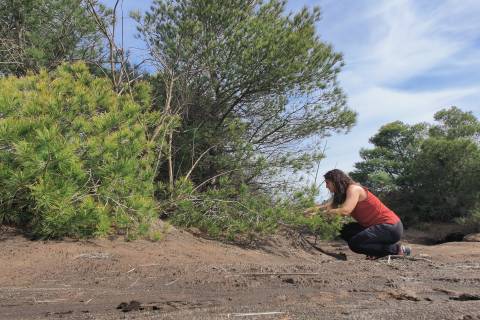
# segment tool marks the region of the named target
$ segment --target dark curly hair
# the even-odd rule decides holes
[[[338,169],[334,169],[327,172],[324,176],[325,180],[330,180],[333,184],[335,189],[333,197],[333,203],[334,207],[338,207],[340,204],[344,203],[346,199],[346,195],[348,186],[352,184],[356,184],[356,182],[345,173]]]

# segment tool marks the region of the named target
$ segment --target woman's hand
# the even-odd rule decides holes
[[[312,206],[314,207],[307,208],[304,212],[304,216],[307,217],[312,217],[317,214],[320,210],[319,206]]]
[[[326,216],[330,216],[331,217],[336,215],[336,213],[335,209],[325,209],[323,212]]]

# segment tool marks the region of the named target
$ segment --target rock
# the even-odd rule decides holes
[[[443,239],[442,239],[437,242],[437,244],[440,244],[450,242],[459,242],[463,241],[465,234],[460,232],[455,232],[447,234]]]
[[[480,295],[471,294],[467,293],[463,293],[457,296],[448,298],[451,300],[464,301],[476,300],[480,300]]]
[[[189,230],[188,231],[194,236],[198,237],[203,235],[203,232],[199,229],[195,227],[191,227],[187,229]]]
[[[390,297],[391,297],[397,300],[402,300],[417,301],[415,302],[421,301],[421,300],[415,292],[407,290],[403,290],[405,291],[399,291],[389,292]]]
[[[133,300],[129,303],[123,302],[118,305],[117,308],[124,312],[128,312],[132,311],[141,310],[141,303],[137,301]]]
[[[470,242],[480,242],[480,233],[471,233],[473,234],[469,234],[465,236],[464,235],[463,241]]]

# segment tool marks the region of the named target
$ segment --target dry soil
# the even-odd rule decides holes
[[[31,241],[12,229],[3,226],[0,233],[0,319],[256,319],[480,319],[480,242],[451,242],[438,245],[425,245],[425,239],[417,232],[406,238],[414,249],[413,259],[395,258],[371,261],[349,251],[343,242],[317,242],[319,248],[338,255],[345,254],[346,260],[337,259],[320,252],[302,241],[293,233],[286,232],[256,247],[241,247],[204,239],[183,231],[173,230],[159,242],[112,240],[73,241]]]

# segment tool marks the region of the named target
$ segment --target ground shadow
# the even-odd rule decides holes
[[[26,239],[32,239],[29,236],[17,228],[11,226],[0,224],[0,242],[6,241],[14,238],[20,236],[24,237]]]

